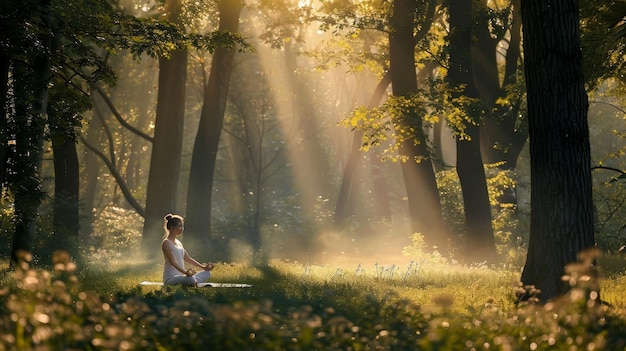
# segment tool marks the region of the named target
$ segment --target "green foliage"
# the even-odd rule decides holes
[[[353,273],[336,267],[303,265],[293,262],[277,261],[262,269],[236,265],[219,264],[214,275],[229,281],[243,281],[254,284],[250,289],[189,288],[175,287],[135,289],[134,284],[150,275],[158,277],[158,268],[147,269],[131,265],[102,265],[106,269],[78,271],[65,255],[56,254],[54,271],[36,271],[24,266],[1,278],[5,287],[0,292],[0,348],[5,350],[67,349],[112,350],[214,349],[223,350],[344,350],[348,349],[423,350],[493,349],[498,350],[599,349],[623,349],[626,345],[623,332],[626,322],[620,313],[626,306],[622,302],[610,309],[588,302],[580,292],[588,287],[583,268],[570,270],[573,293],[545,305],[514,304],[512,283],[517,272],[412,262],[407,268],[360,265]],[[607,295],[620,291],[619,283],[620,276],[607,283]],[[96,290],[84,289],[94,279],[101,283]],[[101,281],[118,282],[106,285]]]
[[[311,7],[304,5],[304,2],[297,2],[281,0],[279,1],[274,0],[270,1],[261,0],[256,5],[252,5],[252,8],[261,9],[263,16],[263,22],[265,22],[265,31],[259,35],[259,39],[263,42],[270,45],[271,48],[282,48],[303,42],[305,31],[304,20],[310,17]]]
[[[626,69],[626,62],[623,57],[626,53],[626,24],[622,18],[626,12],[626,1],[603,0],[599,1],[584,0],[580,2],[581,41],[585,71],[584,74],[590,90],[598,87],[608,79],[617,79],[622,84],[626,83],[625,77],[623,73]]]
[[[625,105],[623,89],[616,81],[605,83],[602,88],[590,95],[591,102],[588,116],[589,124],[593,167],[592,172],[594,200],[596,240],[599,247],[605,252],[618,252],[626,243],[626,239],[624,230],[626,211],[626,182],[624,182],[624,172],[626,165],[624,158],[626,154],[626,136],[624,132],[626,128],[625,111],[621,106]]]
[[[451,88],[444,80],[431,80],[425,89],[420,89],[409,97],[399,96],[389,97],[382,106],[371,109],[361,107],[354,110],[351,115],[340,122],[341,126],[363,131],[363,150],[367,151],[374,147],[381,148],[382,158],[395,162],[400,161],[405,162],[409,161],[406,157],[398,154],[399,147],[406,141],[420,142],[418,136],[424,134],[424,128],[429,128],[444,119],[459,139],[470,139],[465,132],[466,125],[477,125],[481,120],[485,112],[479,100],[458,94],[464,87]]]
[[[485,168],[489,197],[492,208],[492,225],[496,242],[497,252],[503,264],[517,266],[521,265],[525,257],[525,245],[528,240],[527,236],[529,220],[527,204],[519,202],[516,206],[509,204],[501,204],[498,200],[503,193],[503,189],[515,189],[519,181],[513,172],[500,170],[495,164]],[[464,224],[465,220],[461,189],[456,170],[441,171],[436,175],[441,201],[444,218],[453,233],[456,233],[459,237],[461,245],[465,228]]]
[[[134,211],[110,205],[105,207],[94,222],[92,235],[83,242],[85,254],[95,258],[109,260],[126,256],[138,251],[141,238],[142,228],[140,224],[143,223],[142,218]]]
[[[9,205],[11,200],[10,196],[3,191],[2,197],[0,199],[0,240],[6,243],[10,243],[14,232],[14,226],[12,221],[13,215],[13,207]],[[0,254],[0,258],[7,258],[9,252],[5,250],[5,251]]]
[[[77,140],[76,135],[80,132],[83,113],[92,107],[87,88],[100,83],[112,85],[118,80],[109,63],[110,55],[125,51],[137,59],[146,55],[154,58],[167,57],[172,51],[194,48],[211,52],[217,47],[231,47],[238,45],[241,50],[249,47],[242,37],[237,34],[220,31],[214,31],[206,35],[195,33],[188,34],[176,25],[157,18],[140,18],[129,15],[107,0],[1,2],[2,16],[1,53],[6,64],[4,75],[10,76],[6,90],[11,93],[2,99],[2,104],[16,107],[9,110],[1,133],[11,139],[2,141],[8,146],[3,158],[3,185],[9,189],[16,209],[14,215],[16,238],[21,239],[19,248],[28,251],[32,249],[32,237],[24,233],[24,227],[31,226],[38,213],[37,209],[46,195],[42,188],[40,165],[45,131],[49,131],[49,137]]]
[[[191,48],[212,52],[219,46],[231,47],[237,43],[242,48],[250,48],[240,35],[226,32],[215,31],[205,35],[194,33],[187,34],[175,24],[155,18],[140,18],[126,14],[122,9],[115,8],[108,1],[100,0],[84,0],[80,2],[54,1],[54,8],[58,16],[60,33],[66,34],[66,38],[70,40],[65,44],[73,46],[79,51],[89,55],[80,59],[97,64],[98,69],[106,69],[99,62],[103,59],[92,49],[99,47],[111,53],[127,50],[136,58],[140,58],[144,54],[154,58],[161,56],[167,57],[172,51],[177,50]],[[71,40],[81,38],[81,41]]]
[[[319,29],[326,32],[332,31],[333,35],[342,34],[348,36],[353,36],[361,31],[370,29],[382,32],[389,32],[389,16],[391,12],[391,3],[383,1],[375,0],[359,2],[340,0],[334,1],[323,1],[319,11],[320,15],[313,18],[320,23]],[[424,14],[427,11],[416,11],[416,13]]]
[[[449,260],[445,257],[441,256],[441,254],[436,250],[433,252],[426,252],[426,246],[424,238],[421,233],[414,233],[411,237],[411,245],[407,246],[402,250],[402,254],[412,259],[417,260],[422,264],[426,263],[431,264],[446,264]]]

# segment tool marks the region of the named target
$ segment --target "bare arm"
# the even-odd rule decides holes
[[[202,264],[200,263],[196,260],[188,255],[187,251],[185,249],[184,257],[184,261],[190,264],[203,269],[204,270],[212,270],[213,268],[213,264],[211,263]]]

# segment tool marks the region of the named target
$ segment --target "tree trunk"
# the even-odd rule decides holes
[[[448,235],[443,220],[439,195],[432,164],[428,153],[425,134],[422,129],[422,117],[415,111],[409,111],[403,118],[405,122],[405,128],[415,128],[414,138],[410,138],[402,143],[399,151],[401,155],[407,157],[408,161],[401,164],[402,172],[407,192],[409,215],[412,232],[422,234],[428,246],[436,247],[441,251],[446,251]],[[391,20],[392,29],[389,35],[390,67],[393,95],[408,98],[412,94],[417,92],[417,79],[414,52],[415,44],[413,33],[414,16],[416,5],[416,0],[394,0],[393,10]]]
[[[349,204],[351,203],[350,199],[355,197],[353,186],[355,175],[359,165],[359,162],[362,158],[362,151],[361,151],[363,131],[357,130],[354,134],[349,157],[345,166],[334,215],[334,221],[336,225],[340,225],[346,221],[353,213],[352,208]],[[379,105],[384,94],[391,81],[391,77],[388,71],[379,82],[372,95],[368,104],[368,108],[371,109]]]
[[[209,248],[214,255],[211,259],[225,259],[225,242],[211,241],[211,207],[214,175],[221,132],[223,124],[233,60],[236,49],[218,47],[213,56],[209,79],[204,91],[204,101],[197,134],[194,144],[190,170],[187,198],[186,234],[191,251],[206,256]],[[240,0],[224,0],[219,2],[220,22],[219,29],[224,31],[237,32],[240,14],[243,4]]]
[[[180,169],[183,137],[188,52],[184,50],[179,50],[171,53],[171,58],[159,57],[159,85],[152,153],[146,196],[146,202],[142,242],[144,253],[148,257],[160,257],[159,247],[163,233],[163,217],[169,213],[180,213],[177,203],[178,186]],[[181,26],[180,21],[181,4],[179,0],[166,0],[165,9],[167,19]]]
[[[541,290],[539,297],[541,301],[549,300],[569,290],[561,280],[566,265],[577,261],[577,256],[581,251],[594,246],[593,214],[589,135],[587,120],[588,100],[585,90],[580,47],[578,4],[576,0],[551,1],[541,0],[524,0],[522,4],[525,68],[527,89],[531,170],[531,223],[528,256],[521,278],[524,285],[532,285]]]
[[[0,51],[0,192],[4,188],[5,182],[5,169],[7,157],[8,132],[7,108],[8,104],[7,102],[10,64],[10,60],[7,54]]]
[[[39,14],[33,14],[33,18],[39,15],[41,30],[41,34],[38,41],[41,45],[29,68],[15,63],[14,67],[21,66],[14,70],[16,108],[16,163],[14,171],[18,172],[13,187],[15,200],[14,207],[14,214],[15,230],[11,254],[12,262],[17,263],[29,259],[32,254],[36,228],[36,222],[39,208],[43,194],[41,187],[40,169],[41,169],[48,97],[48,85],[50,78],[50,57],[49,52],[52,39],[49,33],[50,23],[50,0],[41,0],[38,8]]]
[[[99,175],[101,168],[96,155],[87,149],[83,149],[82,157],[83,165],[83,171],[80,178],[80,184],[81,191],[79,197],[82,201],[83,212],[80,229],[80,239],[85,240],[91,235],[95,216],[94,210],[96,207],[96,195]],[[101,108],[96,100],[94,95],[91,95],[93,106],[93,116],[88,125],[86,135],[87,142],[91,145],[100,145],[100,131],[102,127],[100,120],[96,115],[101,113]]]
[[[491,113],[486,114],[480,135],[483,163],[490,164],[499,164],[498,168],[502,170],[516,170],[517,161],[522,150],[527,141],[528,131],[518,120],[520,102],[505,106],[495,105],[496,99],[506,97],[508,88],[513,86],[517,83],[520,72],[521,28],[520,0],[511,1],[512,17],[509,29],[510,36],[506,52],[504,76],[501,84],[498,74],[498,66],[496,60],[497,40],[491,37],[489,30],[489,24],[485,21],[478,21],[476,27],[476,44],[473,48],[473,63],[474,81],[477,86],[482,101],[488,110],[494,109]],[[501,203],[516,203],[515,188],[506,188],[502,189],[506,195],[499,198]],[[488,10],[485,1],[481,1],[474,4],[480,4],[483,12]]]
[[[390,222],[392,219],[392,215],[390,191],[390,187],[388,181],[387,176],[383,170],[387,166],[375,157],[368,157],[370,171],[370,175],[372,179],[372,199],[374,202],[374,213],[370,215],[371,220],[375,223],[383,221],[384,222]]]
[[[495,243],[491,221],[491,208],[488,195],[486,180],[480,149],[480,138],[479,127],[480,111],[469,110],[464,112],[474,121],[466,124],[465,129],[468,139],[457,136],[457,157],[456,168],[462,189],[465,217],[466,239],[464,253],[465,258],[471,261],[492,260],[495,256]],[[472,0],[457,0],[449,4],[450,24],[449,48],[450,54],[450,60],[448,74],[448,79],[454,89],[463,86],[461,93],[453,94],[457,97],[466,96],[473,99],[478,99],[478,93],[473,82],[472,75],[471,46]]]
[[[54,164],[54,174],[55,186],[54,190],[53,219],[53,227],[54,233],[53,240],[47,245],[53,250],[57,250],[62,249],[68,252],[73,258],[79,258],[79,201],[79,167],[75,141],[69,140],[62,135],[52,137]]]

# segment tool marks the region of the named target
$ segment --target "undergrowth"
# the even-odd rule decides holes
[[[143,280],[160,280],[160,265],[149,262],[90,264],[88,268],[75,266],[61,256],[52,271],[35,270],[25,266],[3,273],[0,294],[0,350],[53,350],[70,349],[93,350],[465,350],[619,350],[626,348],[623,288],[626,279],[620,271],[609,275],[602,281],[603,299],[612,305],[590,304],[579,291],[544,305],[516,304],[514,290],[520,272],[484,267],[460,267],[413,262],[400,266],[365,263],[352,267],[319,266],[287,261],[273,261],[267,266],[256,268],[241,264],[219,264],[214,273],[213,281],[250,283],[252,288],[139,287],[137,283]]]

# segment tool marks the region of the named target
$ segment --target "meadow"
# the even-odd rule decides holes
[[[24,267],[9,271],[5,261],[2,266],[0,297],[0,350],[449,350],[626,350],[626,301],[623,290],[626,278],[624,257],[602,257],[599,264],[602,303],[588,298],[589,277],[580,275],[571,282],[573,287],[570,294],[548,304],[516,303],[520,267],[464,266],[433,261],[359,262],[354,260],[325,265],[304,264],[292,261],[276,260],[263,267],[254,267],[244,264],[217,264],[212,281],[253,284],[252,288],[199,288],[138,286],[140,280],[160,281],[161,263],[105,260],[78,267],[68,261],[59,261],[51,270],[37,270]]]

